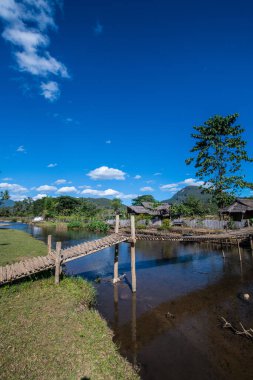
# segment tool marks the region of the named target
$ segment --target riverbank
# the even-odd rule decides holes
[[[134,371],[132,367],[124,358],[120,356],[116,347],[112,340],[112,333],[97,311],[89,307],[95,302],[95,291],[92,285],[81,279],[73,278],[64,278],[59,286],[55,286],[53,278],[25,282],[0,289],[0,357],[1,379],[38,379],[42,380],[67,379],[139,379],[138,375]]]
[[[44,255],[47,255],[47,247],[44,243],[40,241],[35,239],[26,233],[21,231],[16,230],[0,229],[0,266],[2,266],[16,262],[27,258]]]
[[[54,285],[54,277],[42,278],[35,281],[24,281],[14,285],[0,287],[0,357],[1,379],[38,379],[42,380],[61,379],[82,379],[86,378],[103,379],[139,379],[137,375],[130,364],[121,356],[112,340],[112,333],[98,312],[90,307],[95,303],[96,296],[94,287],[84,280],[76,278],[64,278],[58,287]],[[0,266],[32,256],[47,255],[47,249],[45,244],[24,232],[13,230],[0,230]]]

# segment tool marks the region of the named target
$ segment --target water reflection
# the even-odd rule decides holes
[[[242,320],[246,326],[253,327],[253,301],[244,304],[237,296],[240,292],[246,292],[253,296],[253,264],[252,253],[241,248],[241,263],[239,259],[237,247],[228,247],[219,245],[171,242],[153,242],[143,241],[136,244],[137,293],[132,293],[129,284],[131,280],[129,244],[120,243],[119,256],[119,275],[127,274],[123,281],[114,285],[110,281],[113,277],[114,248],[108,248],[95,254],[70,262],[66,266],[67,273],[80,276],[90,280],[100,277],[101,283],[94,284],[98,292],[98,309],[108,322],[114,332],[114,338],[120,348],[120,352],[141,369],[142,379],[196,380],[215,379],[251,379],[253,371],[251,354],[252,348],[251,343],[220,329],[218,317],[223,315],[237,323]],[[89,240],[96,239],[99,235],[81,231],[57,231],[50,229],[41,229],[19,224],[16,228],[21,229],[46,242],[48,233],[52,235],[53,241],[61,240],[64,247]],[[175,315],[175,319],[167,317],[168,313]],[[229,362],[229,369],[223,364]]]

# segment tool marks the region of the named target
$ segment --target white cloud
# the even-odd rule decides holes
[[[68,187],[67,185],[66,187],[62,187],[57,190],[57,193],[61,194],[66,193],[79,193],[79,191],[75,188],[77,187],[72,186]]]
[[[91,179],[98,180],[125,180],[125,175],[127,174],[118,169],[112,168],[110,168],[106,166],[102,166],[98,168],[91,171],[87,174]]]
[[[54,182],[57,186],[58,185],[63,184],[69,182],[65,179],[59,179]]]
[[[46,166],[49,168],[53,168],[59,165],[56,163],[51,163]]]
[[[56,191],[57,189],[57,187],[48,185],[42,185],[38,187],[37,186],[36,191],[40,191],[39,192],[41,191],[46,192]]]
[[[137,175],[133,178],[137,180],[138,180],[142,178],[141,175]]]
[[[60,95],[60,91],[58,83],[54,81],[50,81],[46,83],[44,82],[42,82],[40,88],[41,86],[42,93],[45,98],[52,102],[53,102],[58,99]]]
[[[101,190],[93,189],[89,188],[91,189],[86,189],[81,192],[81,194],[86,195],[96,196],[101,197],[113,197],[123,199],[132,199],[137,197],[139,195],[135,194],[125,194],[116,190],[112,189]]]
[[[37,195],[33,197],[33,200],[36,200],[41,199],[47,197],[47,194],[39,194],[41,193],[37,194]]]
[[[183,188],[183,187],[188,186],[200,186],[204,185],[204,182],[202,181],[198,181],[197,179],[191,178],[189,178],[182,181],[176,183],[172,183],[160,186],[160,189],[163,191],[167,191],[171,193],[175,193]]]
[[[181,182],[181,184],[184,184],[188,186],[201,186],[205,183],[203,181],[199,181],[193,178],[188,178]]]
[[[179,187],[179,184],[181,183],[172,183],[170,184],[163,185],[159,188],[162,190],[170,190],[170,189]]]
[[[12,181],[13,179],[9,177],[6,177],[1,179],[4,181]]]
[[[1,183],[0,184],[0,190],[6,190],[11,191],[15,193],[20,193],[28,191],[28,189],[18,184]]]
[[[18,147],[16,151],[22,153],[26,153],[26,151],[23,145],[22,145]]]
[[[103,190],[89,189],[85,189],[80,193],[88,195],[86,194],[97,196],[115,196],[115,197],[120,194],[120,192],[116,190],[110,189]]]
[[[4,39],[14,46],[14,56],[16,60],[18,70],[22,72],[26,72],[34,76],[47,78],[52,75],[59,77],[65,78],[69,77],[67,69],[65,65],[50,55],[47,49],[50,41],[48,35],[48,29],[56,29],[54,18],[55,8],[61,3],[57,0],[25,0],[21,1],[13,0],[0,0],[0,18],[4,21],[5,27],[2,36]],[[41,93],[48,101],[56,100],[60,94],[59,85],[55,84],[53,89],[51,84],[49,89],[46,89],[45,86],[55,82],[42,83],[41,84]]]
[[[140,191],[145,192],[151,192],[155,190],[151,187],[147,186],[145,187],[140,188]]]
[[[14,201],[21,201],[25,199],[26,198],[28,197],[26,195],[16,194],[10,194],[10,199]]]
[[[153,174],[155,175],[153,176],[159,176],[163,174],[159,172],[157,172]]]
[[[124,199],[132,199],[138,197],[138,194],[126,194],[120,193],[117,197],[117,198]]]

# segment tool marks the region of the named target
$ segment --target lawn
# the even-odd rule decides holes
[[[90,307],[95,298],[95,291],[92,285],[81,279],[71,278],[64,278],[58,287],[54,285],[54,279],[51,277],[4,287],[0,289],[0,376],[1,380],[27,379],[31,380],[78,379],[139,379],[138,375],[134,371],[131,365],[119,354],[115,345],[112,340],[112,334],[106,323],[101,317],[98,312]]]
[[[112,339],[112,332],[96,310],[91,307],[95,301],[95,290],[91,284],[81,279],[64,277],[59,286],[54,285],[54,276],[47,278],[40,278],[35,281],[29,280],[7,286],[0,287],[0,380],[32,380],[113,379],[140,379],[132,367],[119,353]],[[14,230],[0,230],[0,266],[29,257],[47,254],[47,248],[45,244],[35,239],[26,233]]]
[[[35,239],[26,233],[21,231],[4,229],[0,229],[0,266],[10,264],[25,258],[29,258],[34,256],[47,255],[47,247],[44,243],[40,241]]]

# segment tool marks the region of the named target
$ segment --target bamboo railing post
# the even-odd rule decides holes
[[[135,219],[134,215],[131,215],[131,255],[131,268],[132,286],[132,292],[136,292],[136,268],[135,251],[135,244],[136,240],[135,229]]]
[[[251,234],[250,236],[250,247],[253,254],[253,237]]]
[[[55,266],[55,284],[58,285],[60,281],[61,267],[61,242],[57,242],[56,245],[56,249]]]
[[[117,213],[115,220],[115,233],[119,233],[119,229],[120,221],[119,216]]]
[[[114,258],[114,275],[113,282],[114,284],[118,282],[119,281],[118,264],[119,248],[119,244],[117,244],[115,245]],[[115,220],[115,232],[116,234],[119,233],[119,225],[120,223],[119,216],[117,213]]]
[[[237,239],[237,243],[238,251],[240,262],[242,262],[241,252],[240,245],[240,240]]]
[[[119,281],[118,264],[119,247],[119,244],[117,244],[115,245],[114,258],[114,275],[113,282],[114,284],[118,282]]]
[[[52,251],[52,235],[48,235],[47,246],[48,244],[48,254],[50,255]]]

